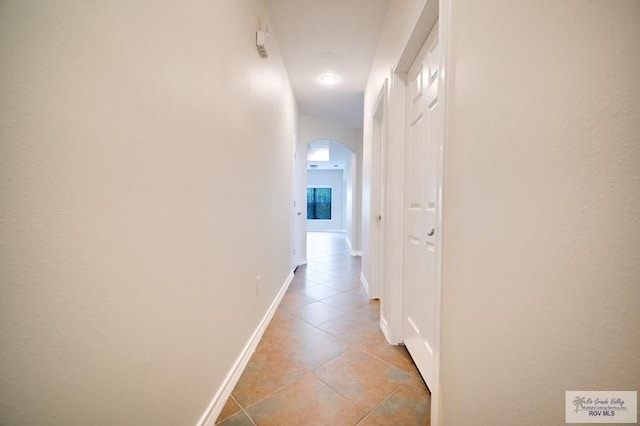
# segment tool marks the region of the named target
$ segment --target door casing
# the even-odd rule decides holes
[[[368,290],[370,299],[383,299],[384,267],[385,255],[384,257],[386,218],[386,175],[385,171],[386,157],[386,128],[385,117],[387,84],[386,79],[379,94],[371,115],[373,127],[372,137],[373,141],[372,151],[372,182],[370,219],[369,223],[371,239],[371,254],[372,262],[371,275]],[[381,315],[381,325],[384,331],[384,320]]]
[[[442,293],[443,199],[444,156],[447,136],[446,132],[447,112],[446,104],[450,18],[450,0],[427,0],[421,12],[398,60],[392,68],[388,94],[389,98],[388,147],[396,152],[388,165],[388,176],[387,235],[385,253],[385,274],[382,286],[390,291],[384,294],[389,306],[387,321],[387,338],[390,343],[401,343],[403,334],[403,248],[404,221],[403,216],[404,194],[404,163],[406,132],[407,72],[434,25],[439,20],[440,58],[440,70],[438,95],[442,108],[442,146],[437,150],[436,189],[437,205],[435,215],[436,241],[435,278],[437,290],[435,296],[440,307],[442,303]],[[434,374],[431,392],[431,424],[437,426],[440,422],[440,356],[441,326],[439,318],[435,333],[435,339],[438,343],[438,349],[434,355]]]

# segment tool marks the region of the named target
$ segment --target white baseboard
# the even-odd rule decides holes
[[[389,329],[388,324],[385,318],[381,315],[380,318],[380,327],[388,343],[393,345],[397,345],[401,343],[401,342],[396,341],[393,337],[390,330]]]
[[[369,289],[370,289],[368,281],[367,281],[365,276],[361,271],[360,277],[360,281],[364,288],[367,294],[367,297],[369,297]]]
[[[237,359],[232,368],[227,375],[222,385],[218,390],[204,413],[198,422],[196,426],[214,426],[216,421],[232,391],[239,379],[246,366],[277,309],[293,278],[293,271],[291,271],[285,282],[258,326]]]
[[[347,236],[346,241],[347,245],[350,252],[351,256],[362,256],[362,251],[358,250],[354,250],[348,237]]]

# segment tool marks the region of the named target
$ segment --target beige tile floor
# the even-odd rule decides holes
[[[360,283],[360,258],[351,256],[343,234],[335,233],[308,233],[308,265],[300,267],[265,333],[216,423],[224,426],[241,425],[430,425],[430,394],[405,348],[388,344],[379,328],[379,302],[369,300]]]

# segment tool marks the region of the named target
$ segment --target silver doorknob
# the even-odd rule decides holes
[[[379,223],[380,221],[381,223],[382,217],[381,215],[377,215],[376,218],[376,219]]]
[[[430,237],[434,235],[435,234],[435,230],[434,228],[426,235]]]

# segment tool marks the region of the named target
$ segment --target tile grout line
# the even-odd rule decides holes
[[[370,356],[396,369],[406,374],[409,378],[413,377],[421,379],[423,377],[419,376],[416,376],[409,372],[407,372],[399,367],[394,365],[388,361],[382,358],[381,358],[376,354],[367,350],[364,347],[359,349],[361,350]],[[415,368],[419,375],[419,371],[417,371],[417,367]]]
[[[306,374],[310,374],[322,382],[339,395],[346,401],[353,406],[360,409],[366,413],[358,422],[359,423],[369,415],[370,411],[367,411],[360,406],[351,401],[347,396],[343,394],[317,375],[315,373],[316,370],[342,356],[354,350],[358,350],[359,349],[335,335],[315,325],[309,323],[303,319],[297,317],[294,313],[284,310],[282,311],[297,318],[314,328],[336,338],[347,346],[348,350],[335,356],[323,363],[317,366],[313,369],[308,369],[298,363],[283,352],[275,345],[265,340],[269,344],[274,346],[274,349],[277,351],[291,362],[307,372]],[[273,394],[291,385],[301,378],[299,378],[275,390],[269,394],[247,406],[248,408],[269,397]],[[396,388],[390,393],[392,394],[398,389]],[[385,400],[391,395],[388,395],[383,399]],[[344,313],[340,315],[348,315]],[[376,405],[374,409],[378,406]]]
[[[319,376],[315,374],[315,371],[311,371],[311,373],[315,378],[319,380],[326,385],[337,394],[339,395],[346,401],[351,405],[361,410],[365,413],[363,417],[359,419],[355,425],[359,424],[362,421],[369,415],[370,411],[368,411],[357,404],[351,401],[348,397],[338,390],[336,389]],[[340,355],[341,356],[347,353],[346,351],[344,354]],[[324,364],[323,365],[327,364],[328,362]]]
[[[246,409],[248,409],[253,406],[265,399],[271,396],[277,392],[293,384],[306,375],[313,372],[306,368],[295,361],[288,356],[277,347],[273,344],[267,342],[271,346],[291,363],[295,365],[305,371],[301,376],[288,383],[281,386],[268,394],[246,406]],[[244,410],[245,409],[244,405],[240,404],[234,397],[234,399],[239,406]]]
[[[287,316],[283,324],[294,325],[291,318],[310,326],[297,331],[294,327],[290,332],[296,334],[314,329],[336,339],[347,350],[334,356],[330,353],[331,358],[312,368],[307,368],[282,351],[289,349],[288,338],[279,343],[273,343],[263,337],[262,340],[266,343],[289,363],[301,370],[301,375],[290,382],[279,387],[268,394],[246,406],[240,404],[234,396],[230,395],[243,413],[248,417],[253,425],[258,424],[249,414],[247,410],[286,388],[293,386],[303,378],[309,375],[325,385],[350,405],[365,413],[362,417],[355,421],[354,425],[359,425],[369,418],[374,422],[378,422],[371,415],[384,404],[404,386],[411,385],[413,380],[422,378],[395,365],[375,353],[373,343],[367,347],[367,343],[373,339],[363,339],[371,333],[369,322],[379,324],[379,310],[377,319],[373,319],[374,309],[371,305],[371,300],[361,306],[337,306],[324,302],[328,299],[361,289],[361,285],[357,284],[356,268],[361,269],[361,262],[344,259],[350,252],[336,253],[329,250],[330,256],[324,256],[320,252],[321,261],[314,260],[311,266],[307,264],[302,274],[297,274],[294,278],[295,287],[290,287],[286,292],[295,295],[292,300],[297,300],[299,295],[306,301],[302,305],[291,308],[280,306],[276,309]],[[366,409],[319,376],[317,371],[347,354],[357,355],[356,351],[363,354],[404,375],[381,400],[370,409]],[[332,332],[321,327],[327,323],[343,317],[345,321],[362,322],[365,328],[358,327],[352,330],[355,337],[348,340],[344,338],[351,327],[346,322],[347,328],[342,327],[342,332],[338,329]],[[331,309],[326,320],[321,309],[319,317],[322,321],[316,324],[310,323],[302,317],[307,307],[318,302]],[[318,286],[338,293],[319,299],[304,293],[304,287],[312,288]],[[317,274],[316,279],[320,279],[324,276],[333,279],[323,282],[319,282],[306,278],[307,271]],[[286,328],[278,327],[277,332],[288,333]],[[395,352],[389,352],[390,357],[395,360]],[[313,257],[312,249],[307,257]],[[334,310],[338,315],[330,316]],[[398,352],[398,356],[404,356]]]
[[[360,424],[369,417],[370,417],[375,410],[382,405],[394,395],[400,388],[402,386],[407,382],[403,381],[392,391],[384,398],[374,407],[369,411],[365,417],[358,422],[355,426],[359,425]]]
[[[329,383],[325,381],[322,377],[316,375],[315,370],[319,369],[321,366],[320,366],[310,373],[315,377],[324,383],[335,392],[341,396],[347,401],[354,406],[364,411],[366,415],[360,419],[356,425],[361,423],[363,421],[377,408],[386,401],[394,394],[398,391],[399,388],[409,381],[411,377],[407,375],[408,377],[401,382],[392,390],[378,403],[372,408],[368,410],[353,402],[345,395],[339,390],[335,388]],[[355,348],[350,348],[350,350],[338,356],[342,356],[353,350]],[[323,366],[330,362],[329,360],[327,363],[323,364]],[[335,358],[331,360],[335,360]]]

